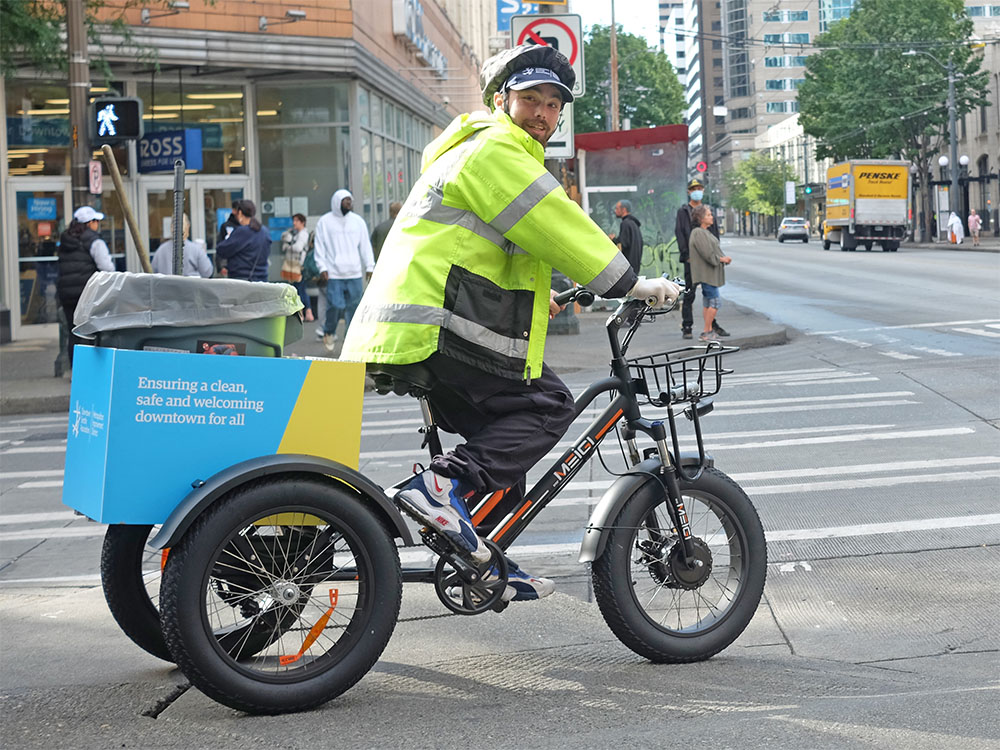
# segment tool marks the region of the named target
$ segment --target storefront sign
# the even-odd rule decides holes
[[[27,218],[30,220],[57,220],[57,198],[29,198],[27,204]]]
[[[447,78],[447,59],[425,33],[423,25],[423,8],[420,0],[393,0],[392,12],[393,28],[394,35],[401,37],[411,46],[415,49],[417,59],[436,73],[441,78]]]
[[[7,118],[7,141],[9,149],[19,146],[69,146],[71,141],[69,119],[43,119],[35,117],[20,117],[12,116]]]
[[[140,140],[138,146],[139,165],[137,170],[141,173],[163,171],[172,171],[175,159],[184,159],[186,169],[199,170],[203,169],[202,150],[202,134],[200,129],[183,129],[185,130],[164,131],[148,134]]]

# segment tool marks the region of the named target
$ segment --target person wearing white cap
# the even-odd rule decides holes
[[[90,206],[82,206],[75,211],[70,226],[62,233],[57,251],[59,275],[57,281],[57,295],[65,313],[67,325],[70,330],[67,340],[69,361],[72,367],[74,345],[83,341],[72,334],[75,310],[84,287],[91,276],[98,271],[116,271],[108,246],[98,233],[99,223],[105,216]]]

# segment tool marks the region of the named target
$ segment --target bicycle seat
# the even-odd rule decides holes
[[[436,377],[423,361],[405,365],[396,365],[369,363],[366,370],[375,383],[375,391],[383,395],[393,392],[399,395],[409,395],[415,397],[423,396],[433,388],[437,381]]]

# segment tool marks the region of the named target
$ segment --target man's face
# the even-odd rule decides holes
[[[622,218],[626,213],[621,203],[620,202],[615,205],[614,209],[615,217]]]
[[[508,101],[505,110],[515,124],[522,128],[533,138],[544,146],[555,131],[563,104],[559,91],[554,85],[543,83],[531,88],[519,91],[513,90],[508,91]],[[499,93],[494,95],[494,103],[497,108],[503,107],[503,97]]]
[[[342,199],[341,206],[342,212],[346,214],[348,212],[352,210],[353,202],[351,197],[346,197]]]
[[[301,231],[305,228],[305,224],[298,219],[293,217],[293,226],[296,231]]]

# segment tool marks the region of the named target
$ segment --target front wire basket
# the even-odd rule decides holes
[[[655,407],[662,407],[683,402],[695,402],[718,393],[721,387],[723,375],[731,374],[734,370],[722,368],[722,355],[739,351],[739,347],[733,346],[726,347],[716,342],[711,342],[705,346],[690,346],[627,360],[635,385],[637,400]]]

